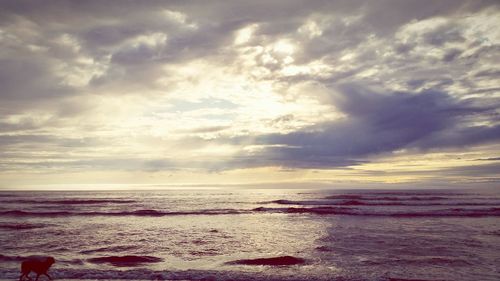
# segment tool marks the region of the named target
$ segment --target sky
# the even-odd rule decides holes
[[[136,187],[310,187],[387,187],[500,186],[500,3],[496,1],[423,0],[393,1],[317,1],[311,0],[233,1],[39,1],[8,0],[0,2],[0,189],[45,188],[62,189]]]

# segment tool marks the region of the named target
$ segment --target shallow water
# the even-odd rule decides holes
[[[336,191],[261,190],[169,190],[163,191],[75,192],[0,192],[0,278],[17,278],[20,261],[26,256],[38,254],[55,256],[57,262],[50,271],[56,279],[87,279],[202,280],[359,280],[417,279],[422,280],[500,280],[500,246],[500,196],[498,192],[474,191]],[[281,257],[288,256],[304,259],[304,263],[289,266],[237,264],[239,260]]]

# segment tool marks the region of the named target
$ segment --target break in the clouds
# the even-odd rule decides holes
[[[310,182],[333,183],[337,181],[364,182],[494,182],[499,179],[491,171],[498,168],[500,134],[500,31],[498,25],[500,6],[497,1],[418,1],[55,1],[1,1],[0,9],[0,185],[72,183],[126,183],[133,173],[135,183],[211,183]]]

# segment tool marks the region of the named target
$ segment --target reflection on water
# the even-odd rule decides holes
[[[0,278],[17,278],[21,258],[35,254],[54,255],[58,261],[51,270],[56,278],[85,278],[102,279],[119,277],[123,279],[186,279],[199,279],[210,275],[218,280],[246,280],[250,278],[276,280],[332,280],[339,278],[346,280],[389,280],[393,278],[433,280],[499,280],[500,274],[496,266],[500,261],[500,196],[494,194],[439,191],[370,191],[303,192],[288,190],[269,192],[257,190],[231,191],[220,190],[150,191],[148,192],[22,192],[2,193],[0,197]],[[266,262],[268,257],[272,261],[305,260],[292,266],[255,265],[244,261],[255,259]]]

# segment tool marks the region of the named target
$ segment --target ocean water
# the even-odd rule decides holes
[[[99,280],[364,280],[500,280],[500,193],[493,191],[408,190],[402,191],[386,190],[373,191],[365,190],[319,191],[282,189],[278,190],[199,190],[64,192],[0,192],[0,279],[15,280],[19,277],[20,262],[30,255],[51,255],[57,260],[49,272],[57,280],[86,279]],[[296,262],[291,265],[280,265],[281,262]]]

